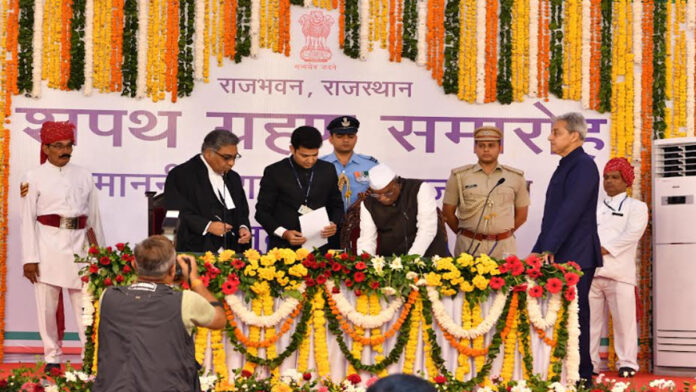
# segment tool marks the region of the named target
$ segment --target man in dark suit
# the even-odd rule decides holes
[[[322,142],[321,134],[316,128],[309,126],[301,126],[293,131],[291,138],[291,156],[270,165],[265,168],[258,192],[255,217],[269,235],[268,248],[298,248],[307,241],[300,231],[299,215],[325,206],[331,223],[322,230],[321,236],[329,239],[328,248],[338,248],[337,226],[341,223],[344,210],[341,193],[338,188],[338,178],[333,164],[317,159]]]
[[[179,225],[176,244],[177,251],[203,252],[208,251],[216,252],[221,249],[231,249],[239,252],[249,248],[251,238],[248,205],[239,174],[231,170],[237,159],[241,158],[236,147],[240,139],[230,131],[217,129],[211,132],[205,137],[199,154],[170,171],[165,181],[165,203],[167,210],[179,210]]]
[[[538,254],[543,254],[545,261],[561,263],[573,261],[580,265],[584,274],[577,285],[580,329],[580,377],[591,384],[593,369],[590,354],[590,312],[588,299],[589,291],[596,268],[602,266],[601,248],[597,228],[596,210],[599,188],[599,172],[593,158],[583,151],[582,145],[588,128],[584,118],[580,113],[569,113],[555,118],[549,138],[552,152],[562,156],[558,166],[553,174],[547,189],[541,232],[532,251]]]

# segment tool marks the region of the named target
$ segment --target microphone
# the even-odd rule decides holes
[[[469,246],[467,249],[467,253],[468,255],[470,251],[476,236],[478,233],[478,229],[485,211],[486,205],[492,192],[499,186],[505,182],[507,180],[503,177],[497,181],[497,183],[491,189],[488,193],[485,200],[483,204],[483,207],[476,226],[474,232],[474,238],[472,238]]]

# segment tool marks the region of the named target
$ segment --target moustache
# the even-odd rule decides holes
[[[71,154],[63,154],[58,157],[60,158],[71,158]]]

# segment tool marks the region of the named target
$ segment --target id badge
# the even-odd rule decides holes
[[[304,215],[313,211],[312,209],[303,204],[303,206],[302,204],[298,210],[298,212],[300,215]]]

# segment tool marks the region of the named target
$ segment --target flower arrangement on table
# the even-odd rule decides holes
[[[548,379],[558,381],[565,365],[567,381],[577,380],[579,330],[575,287],[582,273],[577,263],[543,264],[536,256],[520,261],[515,255],[499,261],[484,255],[476,258],[466,254],[453,258],[426,258],[413,255],[386,257],[332,251],[324,254],[305,250],[273,249],[263,255],[252,249],[240,254],[225,250],[216,255],[209,252],[196,258],[198,271],[205,286],[224,302],[228,322],[225,332],[233,348],[246,359],[243,374],[253,376],[256,366],[268,367],[277,381],[279,367],[293,352],[298,354],[298,372],[306,373],[312,345],[318,378],[327,379],[330,373],[325,328],[331,332],[349,365],[348,376],[362,372],[383,375],[387,367],[405,357],[402,371],[412,374],[421,328],[426,354],[426,371],[431,382],[443,377],[448,383],[467,390],[489,382],[493,361],[503,351],[502,381],[510,381],[517,348],[522,355],[525,376],[533,375],[530,336],[534,333],[553,350]],[[133,256],[128,244],[117,244],[114,248],[91,248],[82,272],[88,294],[83,320],[88,327],[89,340],[85,348],[85,371],[91,373],[97,370],[94,353],[98,345],[94,331],[99,323],[95,300],[108,285],[128,284],[134,281]],[[210,336],[217,390],[226,390],[236,381],[228,375],[222,334],[198,328],[196,340],[196,358],[202,358]],[[458,368],[450,372],[446,366],[433,324],[438,325],[448,343],[459,352]],[[442,300],[459,294],[464,296],[461,324],[454,323]],[[363,363],[360,354],[366,346],[376,352],[375,363]],[[289,332],[289,344],[279,352],[276,342]],[[461,375],[466,373],[475,365],[475,377],[467,381]],[[543,315],[540,300],[548,299],[548,311]],[[483,312],[484,302],[490,300],[490,310]],[[492,337],[486,347],[484,336],[490,333]],[[390,343],[388,353],[384,342],[393,338]],[[242,324],[248,327],[248,335],[243,332]]]

